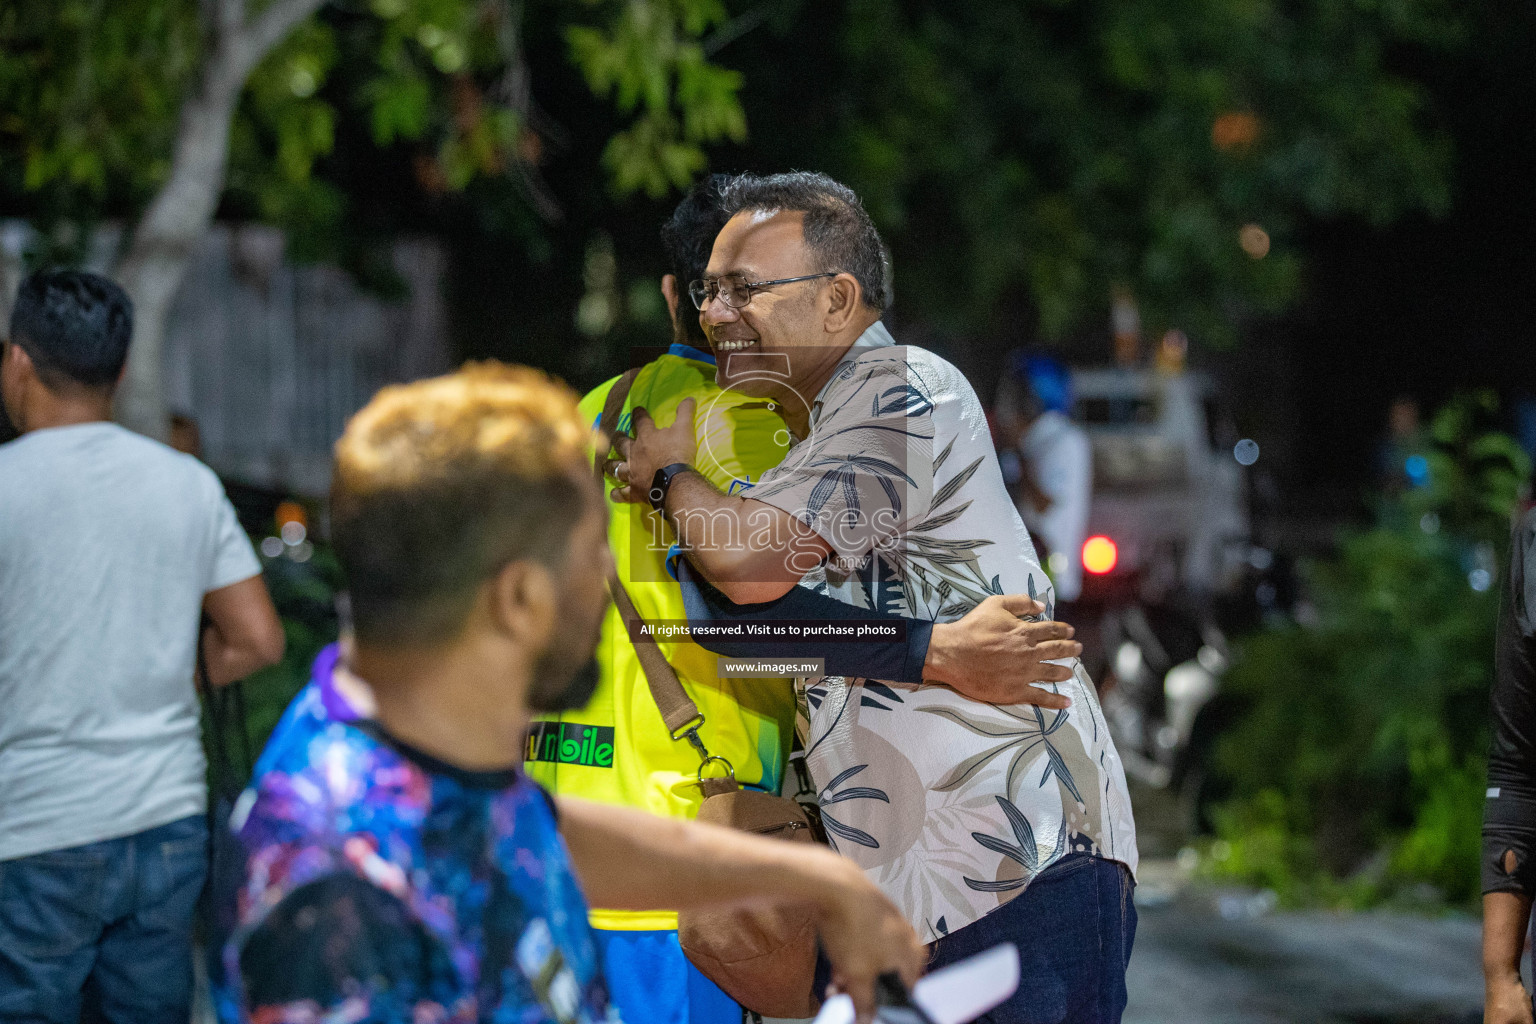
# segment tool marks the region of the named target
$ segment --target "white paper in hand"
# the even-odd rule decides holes
[[[965,1024],[1000,1004],[1016,991],[1020,978],[1020,966],[1017,948],[1013,943],[1003,943],[984,952],[927,975],[918,981],[912,992],[912,1000],[937,1024]],[[825,1001],[813,1024],[853,1024],[855,1017],[852,1001],[844,994]]]

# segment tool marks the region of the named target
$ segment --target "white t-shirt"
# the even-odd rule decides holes
[[[1076,600],[1081,593],[1082,579],[1081,548],[1085,541],[1092,490],[1092,453],[1088,435],[1061,412],[1048,411],[1038,416],[1021,438],[1019,450],[1040,489],[1052,500],[1045,512],[1037,512],[1027,500],[1021,503],[1020,511],[1031,532],[1040,539],[1050,553],[1052,576],[1058,598],[1064,601]]]
[[[257,575],[261,568],[214,473],[196,460],[108,422],[36,430],[0,446],[0,861],[133,834],[204,811],[206,794],[194,672],[201,604],[205,593]]]
[[[1069,852],[1088,852],[1136,867],[1137,853],[1131,806],[1122,767],[1088,676],[1074,660],[1075,678],[1054,687],[1074,702],[1067,711],[971,702],[950,689],[835,676],[802,680],[803,714],[808,718],[807,753],[827,831],[838,850],[860,864],[928,942],[953,933],[1019,895],[1040,872]],[[810,434],[745,494],[807,521],[835,550],[828,563],[801,581],[855,606],[943,622],[958,619],[991,594],[1030,593],[1053,610],[1053,593],[1005,485],[982,407],[965,377],[949,363],[922,348],[893,346],[878,322],[847,355],[812,405]]]

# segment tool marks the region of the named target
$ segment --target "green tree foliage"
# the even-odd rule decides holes
[[[715,0],[692,0],[671,10],[659,5],[628,4],[609,31],[574,25],[566,32],[572,51],[594,93],[613,96],[620,111],[637,113],[635,123],[609,141],[604,158],[620,192],[641,190],[658,199],[671,189],[685,186],[707,163],[699,144],[721,140],[745,141],[747,123],[735,95],[743,83],[739,73],[710,64],[696,38],[726,17],[725,6]]]
[[[1023,295],[1042,335],[1054,339],[1105,321],[1111,287],[1122,283],[1136,294],[1149,329],[1179,326],[1205,342],[1228,343],[1243,315],[1278,310],[1296,297],[1303,276],[1296,231],[1303,219],[1354,216],[1382,224],[1410,211],[1441,212],[1448,207],[1450,151],[1421,89],[1401,73],[1402,61],[1457,40],[1453,6],[1440,0],[1298,0],[1021,0],[953,0],[933,5],[894,0],[848,0],[808,9],[787,31],[798,47],[820,32],[832,38],[803,84],[778,82],[770,104],[760,95],[767,67],[749,62],[747,103],[757,142],[779,162],[822,167],[856,187],[895,245],[899,296],[926,319],[972,331],[1008,298]],[[1267,253],[1256,259],[1244,250],[1239,233],[1251,223],[1267,234]]]
[[[31,192],[34,209],[55,214],[97,206],[143,203],[154,183],[167,175],[181,92],[195,69],[199,38],[194,4],[144,0],[124,0],[111,4],[81,0],[63,0],[57,3],[16,3],[0,9],[0,177],[10,201]]]
[[[1335,557],[1312,566],[1308,583],[1316,619],[1269,628],[1245,640],[1228,683],[1247,710],[1217,746],[1217,768],[1233,788],[1233,799],[1216,814],[1224,871],[1273,887],[1294,900],[1320,895],[1359,900],[1377,898],[1403,882],[1429,882],[1456,900],[1475,896],[1494,631],[1511,518],[1530,463],[1511,438],[1481,429],[1493,410],[1491,397],[1457,399],[1435,418],[1426,452],[1429,482],[1383,503],[1378,526],[1345,535]]]
[[[619,239],[620,291],[655,270],[654,230],[634,233],[645,253],[625,245],[623,221],[649,206],[614,205],[614,193],[656,200],[712,163],[719,169],[822,168],[857,188],[893,245],[901,314],[951,335],[984,333],[1005,347],[1034,338],[1067,339],[1103,329],[1112,288],[1126,286],[1138,299],[1148,334],[1179,326],[1201,343],[1231,343],[1249,318],[1281,310],[1301,294],[1305,226],[1320,219],[1356,218],[1375,223],[1447,209],[1452,153],[1412,67],[1459,44],[1461,11],[1447,0],[944,0],[332,0],[281,41],[252,74],[235,121],[224,214],[269,220],[288,228],[303,256],[346,244],[365,176],[335,176],[327,166],[349,126],[365,125],[372,146],[411,152],[416,182],[429,194],[466,195],[479,219],[509,226],[531,252],[584,247],[600,232]],[[0,10],[0,194],[14,211],[45,219],[134,214],[165,178],[177,107],[206,44],[198,12],[233,0],[17,0]],[[555,51],[614,114],[580,113],[561,126],[542,116],[537,100]],[[585,153],[595,123],[607,191],[552,154]],[[247,0],[254,15],[283,0]],[[503,209],[510,192],[522,212]]]
[[[563,25],[568,53],[597,94],[610,96],[628,121],[608,144],[606,163],[616,190],[658,193],[685,186],[704,162],[703,146],[744,136],[739,75],[706,61],[696,40],[726,16],[719,0],[336,0],[286,35],[251,73],[232,132],[229,198],[240,211],[318,236],[344,225],[348,196],[316,174],[316,163],[332,151],[341,118],[363,118],[377,147],[410,146],[422,185],[431,191],[461,191],[478,178],[525,178],[535,172],[546,147],[521,42],[528,23]],[[207,45],[200,0],[21,0],[0,10],[0,190],[43,220],[135,215],[167,178],[179,107]],[[527,177],[529,202],[539,204],[538,182]],[[264,8],[252,0],[252,17]]]
[[[521,38],[532,15],[564,28],[566,50],[599,92],[611,92],[631,122],[618,128],[604,160],[619,192],[684,185],[703,160],[702,145],[743,134],[736,76],[708,64],[694,39],[725,15],[717,0],[547,0],[206,0],[28,0],[0,9],[0,111],[0,168],[22,167],[0,185],[31,218],[77,229],[79,222],[112,212],[134,224],[114,271],[135,305],[135,336],[116,409],[126,426],[161,437],[168,426],[162,349],[167,317],[191,253],[219,208],[286,226],[300,256],[337,255],[369,248],[350,228],[348,192],[314,176],[317,161],[333,150],[342,118],[366,116],[376,147],[414,146],[416,178],[428,193],[462,192],[476,180],[511,179],[546,225],[562,215],[538,171],[552,125],[541,125]],[[33,255],[50,263],[80,255],[77,250]],[[344,67],[350,74],[330,87],[330,75]]]

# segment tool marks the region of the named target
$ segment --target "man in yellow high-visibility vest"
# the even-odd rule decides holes
[[[525,773],[554,793],[625,805],[672,817],[693,817],[703,797],[697,782],[699,757],[689,744],[671,741],[619,613],[610,607],[596,654],[602,674],[598,688],[587,708],[533,723]],[[720,214],[718,180],[706,179],[685,198],[662,231],[672,273],[661,284],[675,323],[671,349],[640,369],[625,403],[618,429],[627,427],[629,410],[638,405],[669,422],[682,399],[695,398],[699,434],[713,439],[712,480],[724,489],[754,480],[782,460],[788,446],[782,420],[762,403],[722,392],[716,385],[714,359],[694,316],[678,317],[679,276],[685,284],[702,269],[724,217]],[[738,1024],[742,1013],[737,1005],[689,966],[678,947],[676,914],[597,909],[590,913],[605,954],[615,998],[629,1024],[711,1024]],[[758,680],[738,683],[719,680],[715,656],[687,639],[659,644],[706,721],[699,731],[710,751],[729,760],[740,783],[778,793],[793,726],[794,698],[790,685]],[[636,505],[610,505],[609,540],[618,572],[640,615],[650,622],[686,620],[681,591],[665,569],[666,547],[646,542],[647,519]],[[586,394],[580,408],[596,424],[616,378]]]

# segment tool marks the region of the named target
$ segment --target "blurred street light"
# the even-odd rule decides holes
[[[1187,357],[1189,342],[1187,335],[1182,331],[1175,328],[1165,332],[1159,346],[1156,362],[1158,370],[1167,373],[1181,373],[1184,369]]]
[[[1239,241],[1242,248],[1253,259],[1262,259],[1268,254],[1271,242],[1268,233],[1259,225],[1250,223],[1242,227],[1239,233]]]
[[[1118,561],[1118,553],[1117,546],[1110,538],[1102,536],[1093,536],[1086,541],[1082,550],[1082,559],[1084,567],[1090,572],[1096,574],[1106,574],[1114,569]]]
[[[1220,115],[1214,120],[1211,133],[1213,146],[1219,150],[1229,152],[1245,149],[1256,141],[1260,126],[1259,118],[1248,112],[1228,112]]]

